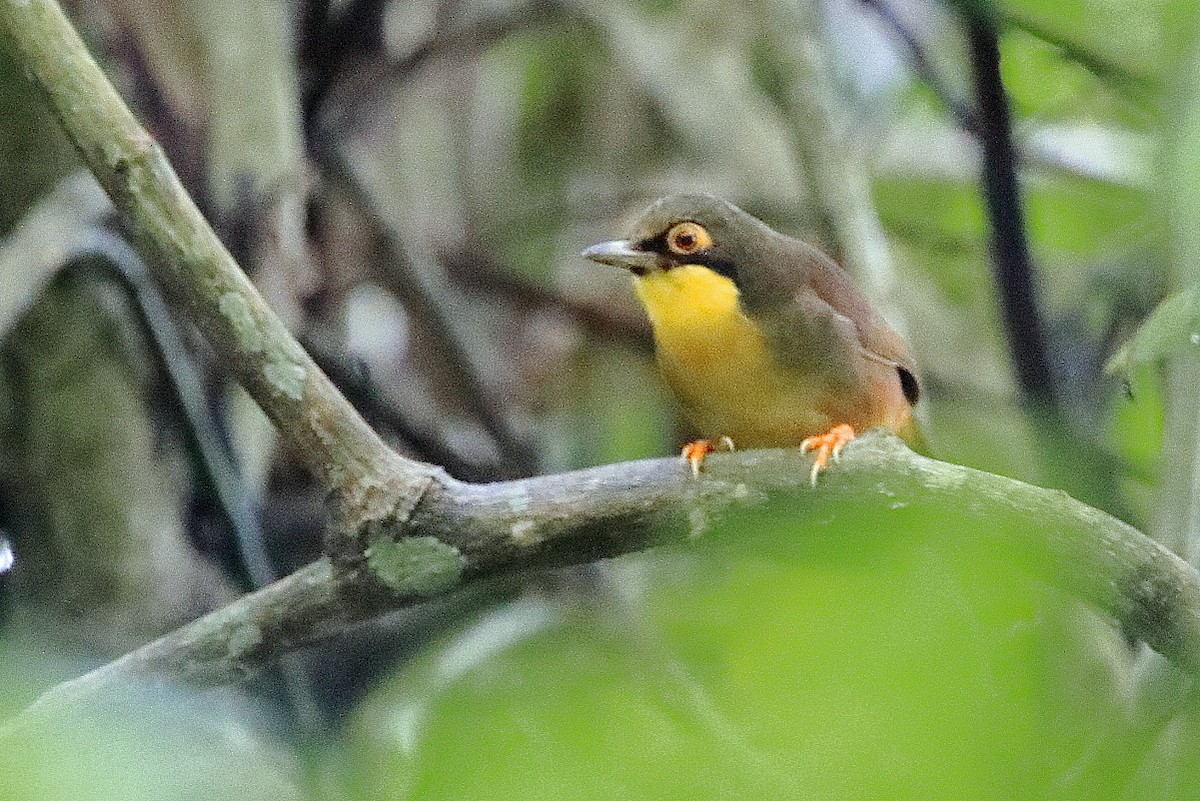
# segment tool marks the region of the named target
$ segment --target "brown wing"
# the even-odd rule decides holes
[[[876,358],[895,366],[898,370],[903,391],[910,403],[916,403],[920,392],[919,381],[915,363],[906,342],[883,318],[854,284],[846,272],[830,259],[829,263],[830,269],[815,270],[810,277],[810,284],[816,294],[836,311],[852,321],[857,331],[859,345],[869,358]]]
[[[896,368],[903,393],[910,403],[916,403],[920,393],[920,384],[914,361],[905,342],[887,323],[838,264],[820,250],[797,240],[791,240],[797,247],[794,278],[789,283],[801,282],[806,288],[772,314],[773,324],[767,327],[776,352],[806,370],[820,369],[823,365],[840,363],[855,356],[846,348],[856,348],[860,355]]]

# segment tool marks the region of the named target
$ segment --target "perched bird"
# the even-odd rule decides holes
[[[811,482],[856,434],[877,426],[895,431],[913,447],[924,448],[912,412],[921,388],[907,344],[880,316],[837,263],[818,248],[782,234],[728,202],[708,195],[678,194],[659,199],[639,217],[627,239],[599,243],[582,252],[588,259],[629,269],[638,296],[651,321],[660,369],[704,439],[686,445],[682,452],[695,473],[718,441],[743,447],[801,447],[815,452]]]

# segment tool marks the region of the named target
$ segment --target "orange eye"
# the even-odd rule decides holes
[[[711,247],[713,241],[707,230],[702,226],[693,222],[680,222],[673,226],[667,233],[666,240],[668,247],[673,253],[684,256],[696,254]]]

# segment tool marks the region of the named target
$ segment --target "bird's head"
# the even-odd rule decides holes
[[[776,234],[763,223],[730,203],[710,195],[694,194],[675,194],[661,198],[638,217],[628,238],[600,243],[585,250],[582,255],[597,262],[623,267],[639,278],[653,278],[681,267],[700,266],[728,279],[736,286],[740,284],[744,275]]]

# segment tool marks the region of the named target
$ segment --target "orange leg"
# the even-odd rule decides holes
[[[698,477],[705,458],[719,446],[727,448],[731,453],[734,449],[734,442],[727,436],[722,436],[715,446],[712,441],[703,439],[690,442],[682,447],[680,460],[689,464],[694,477]]]
[[[805,453],[811,450],[815,453],[814,460],[810,476],[810,483],[815,487],[819,473],[827,466],[830,460],[837,461],[844,446],[855,438],[856,434],[851,426],[847,424],[840,424],[823,434],[807,438],[801,443],[801,452]]]

